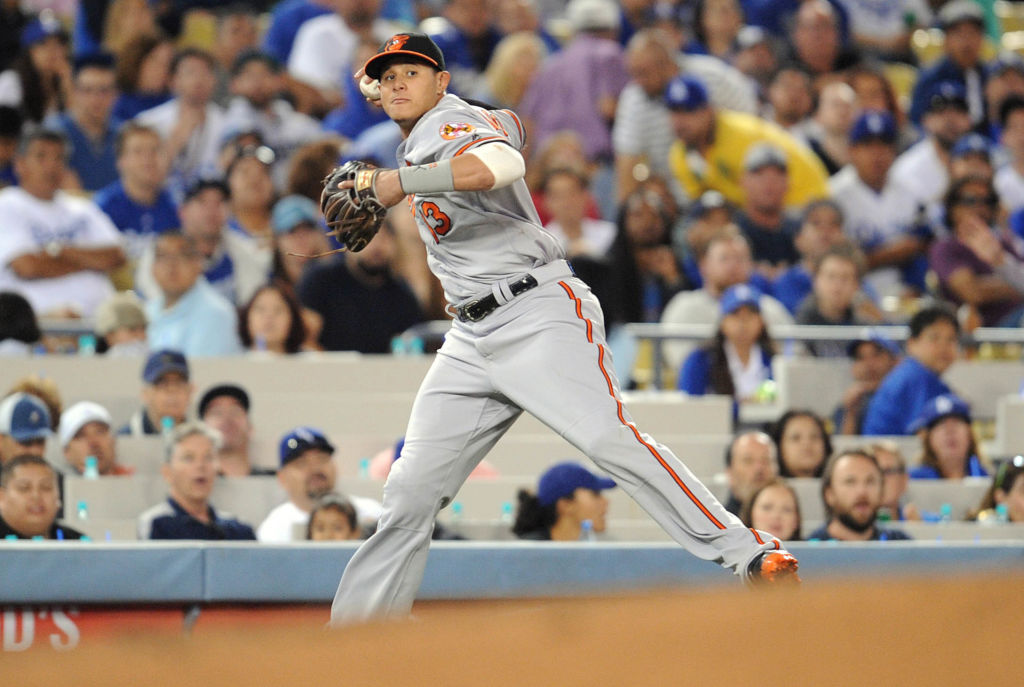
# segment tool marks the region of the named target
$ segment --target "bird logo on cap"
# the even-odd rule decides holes
[[[385,44],[383,48],[383,52],[388,52],[400,50],[408,40],[410,36],[403,34],[398,34],[389,39]]]

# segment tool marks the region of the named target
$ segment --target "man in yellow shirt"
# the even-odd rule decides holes
[[[811,150],[777,125],[750,114],[713,108],[709,101],[707,87],[693,76],[681,75],[671,81],[665,92],[665,102],[670,111],[673,129],[676,137],[669,154],[671,168],[677,179],[691,198],[698,198],[705,190],[718,190],[732,203],[742,207],[745,199],[741,183],[747,150],[756,144],[770,142],[783,150],[788,161],[789,189],[784,200],[788,209],[799,208],[811,200],[828,196],[827,170]]]

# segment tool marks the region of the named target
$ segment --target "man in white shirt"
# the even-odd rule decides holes
[[[831,195],[843,210],[846,235],[865,253],[869,271],[864,279],[880,297],[901,295],[922,290],[927,260],[925,256],[924,208],[916,199],[913,191],[890,173],[897,151],[897,126],[891,115],[885,112],[869,110],[861,114],[852,127],[850,137],[850,163],[830,179]]]
[[[401,29],[396,23],[379,18],[382,0],[333,0],[334,12],[308,20],[301,27],[296,35],[287,67],[290,76],[309,92],[305,94],[312,99],[312,110],[326,112],[341,103],[342,79],[347,79],[362,65],[351,65],[352,59],[360,38],[379,44]]]
[[[19,292],[28,300],[38,315],[91,316],[96,307],[114,292],[108,274],[125,263],[120,234],[108,217],[90,200],[69,195],[59,189],[66,169],[67,145],[62,135],[56,132],[40,129],[25,135],[19,144],[14,166],[21,185],[0,190],[0,215],[3,219],[3,227],[0,231],[0,290]]]
[[[224,112],[213,100],[216,83],[216,61],[209,53],[195,48],[186,48],[176,54],[171,65],[171,91],[175,97],[168,102],[140,113],[135,119],[159,132],[164,140],[168,157],[171,161],[170,178],[173,186],[180,190],[198,178],[216,173],[218,153],[224,126]]]
[[[280,543],[294,541],[296,527],[305,524],[316,501],[334,490],[336,479],[336,468],[332,459],[335,448],[319,430],[309,427],[299,427],[284,435],[279,445],[280,465],[277,477],[289,497],[288,501],[274,508],[257,528],[257,537],[260,542]],[[349,496],[350,500],[355,507],[360,526],[374,526],[381,513],[381,504],[373,499]]]
[[[950,180],[949,168],[951,150],[958,140],[970,131],[971,123],[965,91],[962,85],[952,82],[945,82],[938,85],[928,104],[921,122],[927,136],[899,156],[893,165],[890,176],[896,179],[912,192],[916,201],[925,206],[941,203],[949,186]]]
[[[997,170],[994,179],[994,185],[1004,208],[1011,214],[1024,207],[1024,96],[1012,95],[1005,99],[1000,109],[999,118],[1001,129],[1000,142],[1010,158],[1008,162]]]
[[[701,324],[712,325],[718,322],[720,314],[720,300],[725,290],[734,285],[750,283],[754,273],[754,266],[748,241],[735,225],[728,225],[713,233],[697,260],[704,287],[698,290],[681,292],[672,298],[663,311],[661,322],[668,324]],[[793,320],[786,307],[770,295],[762,295],[760,299],[760,311],[768,328],[780,324],[792,324]],[[678,371],[687,355],[701,342],[697,340],[672,340],[665,343],[663,347],[665,362],[673,371]]]
[[[685,200],[686,196],[671,171],[668,160],[668,152],[675,137],[663,95],[668,83],[681,72],[695,75],[708,85],[711,102],[718,108],[754,113],[758,104],[754,83],[737,70],[716,58],[697,55],[681,55],[660,31],[649,29],[636,33],[627,45],[626,60],[631,80],[620,94],[612,134],[612,141],[618,184],[618,194],[620,201],[630,194],[639,182],[635,169],[640,164],[646,165],[650,172],[668,181],[678,199]]]

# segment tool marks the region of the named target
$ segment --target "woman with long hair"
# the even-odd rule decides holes
[[[114,107],[113,116],[124,121],[132,119],[141,112],[162,104],[171,99],[170,85],[170,68],[175,52],[175,45],[172,39],[159,34],[140,34],[124,42],[118,55],[116,65],[117,82],[120,95]]]
[[[780,417],[772,427],[769,433],[776,445],[778,452],[780,477],[821,477],[825,464],[832,452],[831,439],[824,421],[819,415],[809,410],[789,410]]]
[[[801,514],[798,494],[783,478],[776,478],[757,489],[741,509],[740,518],[744,524],[755,529],[765,531],[785,541],[799,541],[801,537]]]
[[[910,428],[920,436],[922,449],[917,466],[909,470],[910,479],[958,479],[966,477],[987,477],[988,473],[981,456],[978,442],[971,425],[970,409],[967,403],[953,394],[944,394],[930,400]]]
[[[17,108],[28,123],[41,124],[47,116],[61,112],[65,109],[71,89],[72,71],[69,49],[69,36],[55,17],[45,13],[24,27],[21,38],[21,50],[9,69],[0,74],[0,105],[7,105]]]
[[[243,346],[249,351],[265,351],[281,354],[293,354],[302,351],[307,338],[307,330],[300,304],[290,288],[278,282],[272,282],[258,289],[242,309],[239,318],[239,333]]]
[[[573,541],[605,531],[608,502],[601,492],[617,486],[613,480],[594,475],[576,462],[564,462],[552,466],[541,476],[536,494],[522,489],[518,494],[519,508],[511,531],[520,539],[563,541]]]
[[[969,519],[981,521],[1003,520],[1014,523],[1024,523],[1024,456],[1018,455],[1001,462],[990,486],[978,507],[978,512]]]

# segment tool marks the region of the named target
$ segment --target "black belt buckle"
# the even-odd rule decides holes
[[[465,321],[477,322],[483,319],[492,312],[497,306],[496,299],[491,295],[483,298],[474,300],[457,308],[457,313],[460,320]]]

